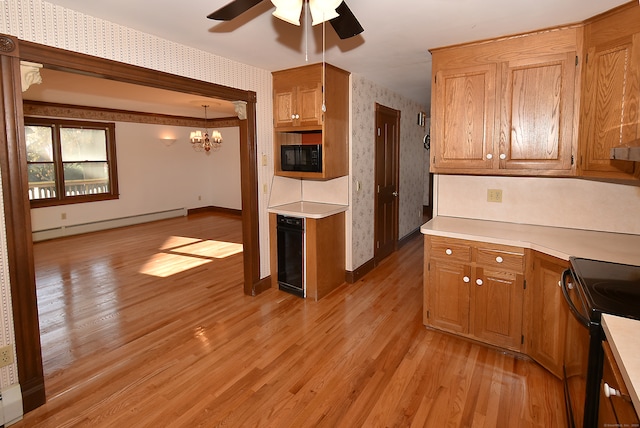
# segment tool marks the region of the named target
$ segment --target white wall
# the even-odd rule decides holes
[[[539,225],[634,234],[640,234],[640,187],[568,178],[508,177],[482,176],[438,175],[436,180],[437,188],[435,193],[437,200],[434,204],[437,210],[437,215]],[[503,189],[503,203],[487,202],[487,189]]]
[[[193,208],[214,206],[241,210],[239,128],[219,128],[223,138],[223,145],[217,152],[194,152],[188,139],[190,128],[122,122],[116,122],[116,143],[118,178],[120,198],[115,200],[32,209],[32,229],[36,231],[158,212],[181,208]],[[168,137],[176,138],[175,142],[168,145],[160,139]],[[61,213],[66,213],[66,220],[61,219]]]

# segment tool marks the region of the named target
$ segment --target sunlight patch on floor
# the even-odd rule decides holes
[[[209,263],[215,259],[222,259],[242,252],[243,248],[242,244],[230,242],[211,240],[203,240],[192,238],[176,236],[172,236],[166,240],[160,248],[160,252],[152,256],[140,269],[140,273],[164,278]]]

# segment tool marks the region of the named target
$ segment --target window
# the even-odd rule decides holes
[[[97,201],[118,198],[115,147],[115,123],[106,123],[86,122],[36,118],[25,118],[25,127],[28,171],[29,197],[32,207],[37,207]]]

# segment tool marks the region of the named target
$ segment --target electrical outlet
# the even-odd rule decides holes
[[[61,213],[61,220],[66,220],[67,218],[67,214],[65,213]]]
[[[502,201],[502,190],[500,189],[488,189],[487,192],[487,201],[490,202],[496,202],[501,203]]]
[[[7,345],[3,347],[0,347],[0,367],[4,367],[13,364],[14,360],[13,352],[13,348],[11,345]]]

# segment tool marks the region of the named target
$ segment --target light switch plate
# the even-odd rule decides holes
[[[500,189],[488,189],[487,192],[487,201],[490,202],[494,202],[501,203],[502,201],[502,190]]]

